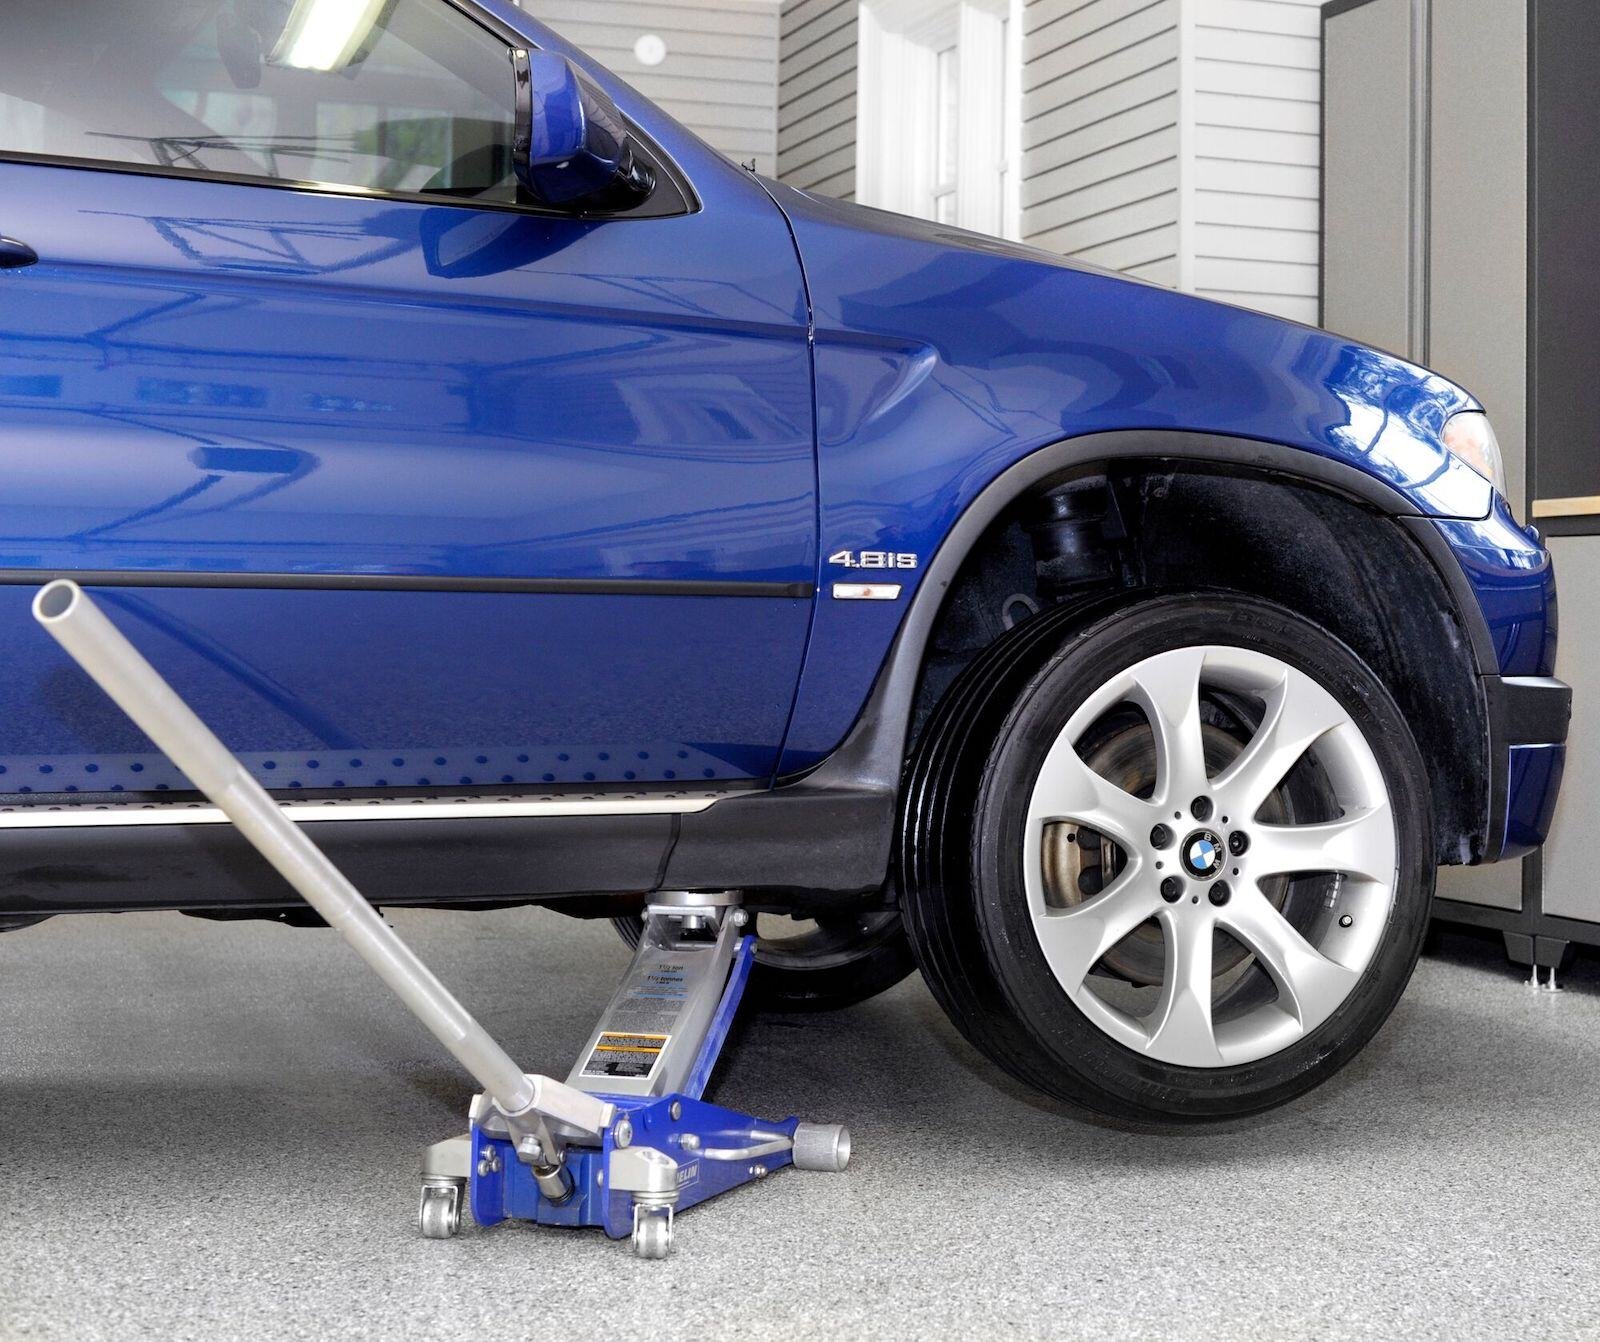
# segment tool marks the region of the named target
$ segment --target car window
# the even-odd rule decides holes
[[[508,46],[444,0],[7,0],[0,44],[0,152],[143,165],[174,170],[509,202],[517,198],[511,155],[516,97]]]

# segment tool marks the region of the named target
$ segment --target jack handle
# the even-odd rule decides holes
[[[550,1078],[526,1075],[301,829],[297,826],[75,582],[59,578],[41,589],[32,605],[35,618],[82,668],[218,808],[301,896],[332,926],[477,1081],[517,1135],[536,1139],[530,1146],[546,1162],[559,1167],[561,1147],[546,1118],[598,1137],[613,1118],[613,1105]]]

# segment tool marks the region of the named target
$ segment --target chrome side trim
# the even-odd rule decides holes
[[[653,795],[484,797],[377,800],[329,800],[279,803],[286,816],[299,823],[469,819],[691,814],[706,811],[726,794],[657,794]],[[164,803],[15,805],[0,808],[0,829],[75,828],[164,825],[213,825],[230,823],[221,809],[202,802],[186,803]]]

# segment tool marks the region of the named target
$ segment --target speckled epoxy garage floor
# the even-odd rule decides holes
[[[787,1173],[683,1216],[673,1259],[645,1264],[597,1235],[505,1227],[435,1244],[414,1234],[415,1172],[420,1146],[457,1128],[470,1086],[328,932],[139,915],[59,919],[0,939],[0,1337],[61,1339],[763,1337],[1559,1337],[1600,1333],[1600,963],[1579,963],[1558,995],[1530,993],[1493,944],[1452,937],[1425,962],[1390,1026],[1339,1080],[1275,1115],[1230,1129],[1170,1137],[1131,1135],[1077,1121],[1024,1094],[965,1047],[915,980],[856,1010],[812,1018],[753,1017],[719,1081],[719,1098],[760,1112],[849,1121],[857,1157],[847,1176]],[[393,921],[528,1067],[564,1071],[627,958],[609,928],[524,910],[474,915],[402,911]]]

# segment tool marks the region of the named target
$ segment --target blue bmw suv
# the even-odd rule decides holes
[[[1461,387],[1377,349],[988,238],[805,195],[731,164],[508,0],[11,0],[0,23],[0,494],[0,928],[72,911],[154,909],[303,921],[309,913],[27,616],[32,592],[55,575],[76,577],[375,903],[479,908],[536,902],[632,930],[650,891],[738,890],[760,921],[757,991],[778,1007],[840,1006],[887,988],[916,966],[969,1041],[1028,1084],[1118,1119],[1167,1125],[1257,1112],[1307,1090],[1355,1054],[1391,1011],[1417,960],[1438,865],[1514,859],[1543,841],[1561,775],[1570,693],[1552,677],[1556,627],[1551,557],[1509,511],[1490,422]]]

